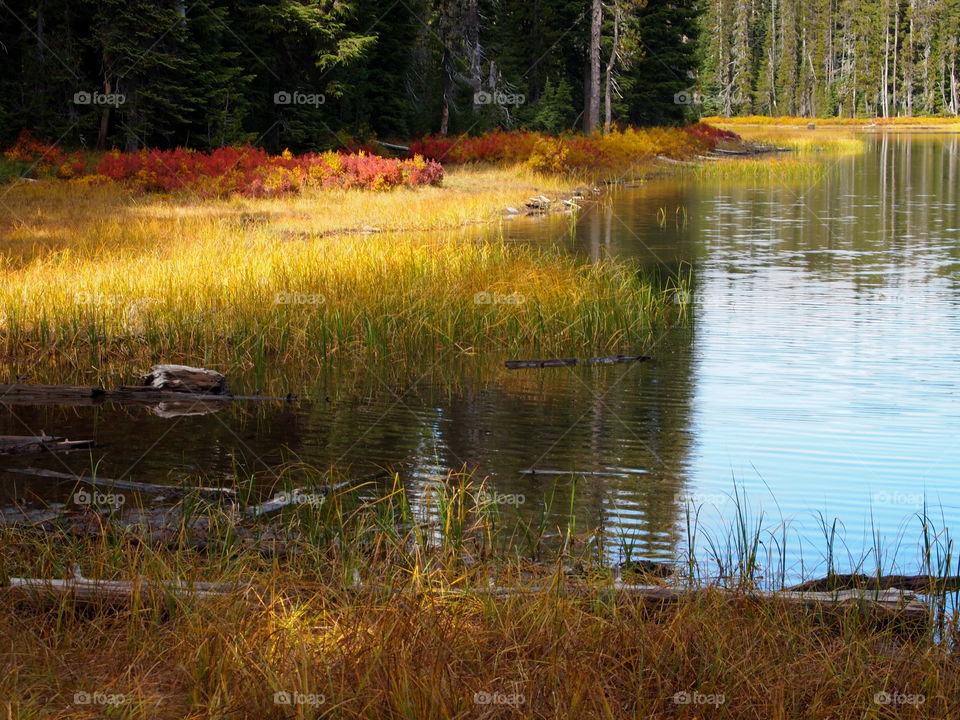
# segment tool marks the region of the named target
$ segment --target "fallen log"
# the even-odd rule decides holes
[[[609,476],[623,471],[612,471],[608,472],[594,471],[550,470],[552,469],[532,469],[519,470],[519,474],[524,475],[564,475],[587,476]]]
[[[164,485],[126,480],[87,476],[34,468],[4,468],[0,472],[4,472],[78,482],[98,486],[109,487],[147,494],[184,495],[193,493],[211,496],[225,496],[232,497],[236,495],[236,490],[232,488],[216,487],[191,487],[171,485]]]
[[[9,402],[27,398],[48,398],[53,401],[70,400],[91,400],[102,397],[106,393],[105,388],[94,386],[56,385],[44,385],[36,384],[17,383],[13,384],[0,384],[0,402]]]
[[[255,517],[274,512],[295,503],[300,504],[309,504],[314,501],[314,496],[305,493],[306,488],[301,487],[288,491],[283,491],[275,494],[272,499],[251,507],[246,508],[245,512],[248,516]]]
[[[389,149],[402,151],[406,152],[410,152],[410,147],[408,146],[385,142],[377,140],[379,141],[374,141],[378,144]]]
[[[75,563],[71,568],[71,576],[65,579],[28,578],[10,577],[5,589],[7,593],[20,599],[38,602],[60,601],[66,597],[82,603],[104,603],[111,604],[126,603],[135,597],[139,598],[153,594],[169,597],[201,599],[220,598],[239,591],[245,593],[253,589],[249,584],[219,583],[187,583],[179,582],[158,584],[144,579],[133,581],[113,581],[84,578]]]
[[[617,581],[609,585],[571,584],[565,588],[566,592],[587,596],[600,592],[612,592],[618,595],[667,605],[697,599],[709,593],[721,593],[735,599],[785,603],[808,609],[825,610],[852,607],[879,613],[883,618],[905,620],[915,628],[923,628],[929,624],[930,608],[912,594],[894,590],[875,592],[856,590],[832,592],[754,591],[716,588],[629,584]],[[215,583],[193,582],[154,583],[148,580],[114,581],[84,578],[75,564],[71,568],[71,577],[60,579],[10,577],[4,589],[5,593],[17,599],[35,602],[58,602],[66,598],[82,603],[119,604],[151,595],[165,597],[200,599],[222,598],[240,592],[247,601],[266,596],[249,583]],[[557,586],[503,587],[448,588],[416,587],[404,589],[361,583],[357,577],[349,589],[357,592],[386,592],[391,594],[434,595],[469,597],[484,596],[502,598],[552,593],[557,592]]]
[[[892,589],[883,591],[853,590],[834,592],[799,592],[787,590],[773,591],[731,589],[706,586],[696,586],[632,584],[617,580],[608,585],[595,585],[587,583],[570,583],[564,590],[577,595],[587,595],[605,591],[666,605],[697,599],[709,593],[721,593],[733,599],[740,598],[757,601],[780,602],[808,609],[818,610],[856,607],[879,613],[882,617],[903,619],[915,627],[925,627],[930,621],[930,607],[912,593]],[[506,587],[493,585],[479,588],[413,589],[405,591],[415,594],[431,594],[439,592],[444,594],[474,596],[479,595],[501,598],[553,593],[557,592],[557,586]],[[368,584],[357,584],[357,589],[391,592],[398,595],[398,590]]]
[[[19,404],[40,405],[49,404],[75,406],[99,405],[106,402],[151,404],[167,401],[186,403],[196,403],[199,408],[204,403],[221,403],[233,401],[265,401],[292,402],[298,399],[292,394],[282,397],[204,393],[193,393],[174,390],[158,389],[150,385],[138,386],[121,386],[115,389],[107,389],[97,386],[45,385],[34,384],[0,384],[0,404]]]
[[[67,452],[73,450],[92,448],[95,444],[93,440],[79,440],[73,441],[60,437],[43,435],[39,436],[0,436],[0,455],[11,455],[30,454],[44,452]]]
[[[171,364],[153,365],[149,373],[143,376],[143,384],[159,390],[167,390],[184,393],[218,395],[228,394],[224,375],[218,372],[206,369],[188,366]]]
[[[571,367],[581,364],[611,364],[633,362],[642,362],[652,359],[647,356],[630,356],[618,355],[616,356],[600,357],[580,359],[576,358],[566,358],[535,360],[509,360],[505,362],[505,367],[512,370],[517,369],[522,369],[556,367]]]
[[[771,146],[755,146],[748,149],[736,150],[717,148],[712,153],[729,156],[743,156],[758,155],[779,152],[790,152],[794,148]]]
[[[293,504],[318,504],[328,495],[349,486],[360,484],[385,477],[390,474],[385,470],[381,470],[355,479],[348,480],[332,485],[322,486],[313,493],[306,492],[307,488],[301,487],[289,491],[285,491],[275,494],[271,500],[246,508],[245,513],[249,516],[254,517],[273,512]]]
[[[806,592],[810,591],[875,590],[889,590],[893,589],[919,593],[928,593],[932,591],[953,590],[960,590],[960,576],[900,575],[869,576],[862,574],[835,574],[819,579],[804,582],[786,589],[793,591]]]
[[[655,158],[659,161],[674,165],[684,166],[689,167],[698,167],[699,163],[687,161],[683,161],[670,158],[663,156],[658,156]]]

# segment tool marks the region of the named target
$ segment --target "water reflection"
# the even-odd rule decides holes
[[[364,473],[375,466],[393,466],[418,497],[452,469],[473,468],[499,492],[525,496],[516,511],[532,521],[547,507],[548,525],[565,522],[578,473],[573,506],[579,529],[605,528],[614,554],[620,542],[635,542],[635,553],[657,558],[671,557],[683,539],[684,512],[689,500],[701,506],[706,530],[715,532],[734,515],[733,488],[739,482],[751,511],[791,526],[787,552],[790,569],[819,566],[823,544],[815,513],[844,520],[846,552],[859,558],[879,530],[890,550],[886,561],[915,569],[916,515],[927,503],[947,526],[960,519],[960,352],[958,159],[960,136],[879,135],[870,139],[866,154],[835,159],[817,180],[760,183],[679,176],[654,180],[639,190],[622,190],[586,209],[575,227],[565,217],[513,222],[504,229],[511,241],[561,244],[584,257],[630,256],[664,276],[692,272],[694,308],[685,326],[659,330],[647,351],[655,360],[639,365],[506,372],[497,354],[477,358],[472,369],[449,368],[408,383],[345,384],[338,376],[324,380],[315,395],[329,400],[295,406],[234,406],[213,414],[162,417],[147,408],[0,407],[0,434],[26,434],[28,429],[97,440],[103,445],[91,455],[2,459],[3,464],[88,472],[98,462],[100,474],[159,482],[201,470],[212,478],[254,473],[265,486],[277,466],[292,459]],[[4,474],[1,499],[66,499],[69,488],[30,478]]]

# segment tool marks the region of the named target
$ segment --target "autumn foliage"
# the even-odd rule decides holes
[[[30,169],[40,173],[53,173],[62,178],[68,178],[83,174],[85,169],[85,161],[82,152],[75,152],[68,155],[54,145],[47,144],[35,139],[29,130],[23,129],[13,145],[4,152],[4,158],[8,161],[28,165]]]
[[[411,150],[427,158],[453,164],[478,162],[511,163],[526,163],[538,171],[560,173],[582,170],[591,172],[620,171],[658,156],[683,157],[715,148],[721,142],[737,142],[740,138],[734,133],[699,123],[685,128],[619,129],[606,134],[550,136],[526,131],[496,131],[477,136],[427,136],[411,143]]]
[[[606,134],[550,136],[528,131],[495,131],[476,136],[426,136],[410,143],[411,159],[385,158],[362,149],[347,153],[335,152],[272,155],[254,146],[226,147],[204,152],[181,148],[132,152],[109,151],[97,160],[89,174],[85,154],[78,152],[67,155],[55,146],[39,142],[26,130],[4,154],[7,161],[29,165],[28,171],[67,179],[84,177],[84,181],[117,181],[137,192],[186,192],[204,197],[241,196],[264,197],[294,194],[307,187],[384,190],[402,186],[439,185],[445,174],[440,162],[456,164],[468,163],[525,164],[538,172],[557,173],[585,172],[594,174],[623,173],[658,156],[682,158],[712,149],[722,142],[739,142],[737,134],[702,123],[683,128],[618,129]]]
[[[235,194],[253,197],[273,196],[299,192],[304,187],[386,189],[399,186],[436,185],[443,180],[443,170],[439,163],[418,157],[402,160],[385,158],[360,152],[353,154],[330,152],[294,156],[289,152],[274,156],[259,148],[246,146],[222,148],[205,153],[180,148],[173,150],[146,150],[135,153],[108,152],[97,165],[95,172],[143,192],[168,192],[183,190],[206,196],[221,196]]]

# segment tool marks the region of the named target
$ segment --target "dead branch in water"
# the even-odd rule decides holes
[[[581,364],[612,364],[632,362],[642,362],[652,359],[647,356],[631,356],[617,355],[613,356],[587,358],[583,359],[573,358],[565,358],[534,360],[511,360],[505,361],[505,367],[512,370],[517,369],[527,369],[553,367],[571,367]]]
[[[0,456],[9,455],[34,454],[44,452],[68,452],[74,450],[92,448],[95,444],[93,440],[70,440],[63,437],[41,435],[39,436],[0,436]]]
[[[172,485],[166,485],[100,477],[87,476],[41,469],[29,468],[3,468],[5,472],[86,483],[91,485],[109,487],[148,494],[170,494],[181,495],[195,493],[202,495],[227,496],[236,496],[236,490],[232,488],[218,487],[192,487]]]

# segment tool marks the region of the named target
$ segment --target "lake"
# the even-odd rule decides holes
[[[960,508],[960,134],[883,133],[868,136],[864,154],[825,157],[823,174],[799,180],[704,179],[691,171],[672,172],[587,205],[574,226],[567,218],[517,219],[498,228],[509,242],[557,244],[586,258],[631,257],[663,277],[686,272],[691,278],[690,309],[682,323],[658,330],[642,350],[652,360],[638,364],[508,371],[497,353],[455,362],[447,355],[425,357],[423,377],[400,384],[368,368],[362,382],[343,384],[337,375],[318,379],[308,403],[233,406],[212,414],[164,417],[150,408],[0,406],[0,434],[51,433],[99,441],[93,453],[2,459],[3,467],[26,466],[85,473],[165,483],[199,471],[210,483],[246,473],[269,485],[280,463],[296,460],[363,474],[378,466],[394,467],[417,498],[452,470],[471,469],[503,502],[503,513],[555,527],[575,515],[578,533],[603,528],[603,543],[612,557],[674,558],[686,546],[686,512],[699,512],[702,542],[724,543],[739,508],[770,532],[765,548],[785,542],[786,575],[795,576],[822,571],[826,544],[823,528],[838,519],[837,566],[848,569],[880,540],[883,569],[916,570],[923,509],[939,529],[959,526]],[[67,502],[72,485],[4,473],[3,503]]]

